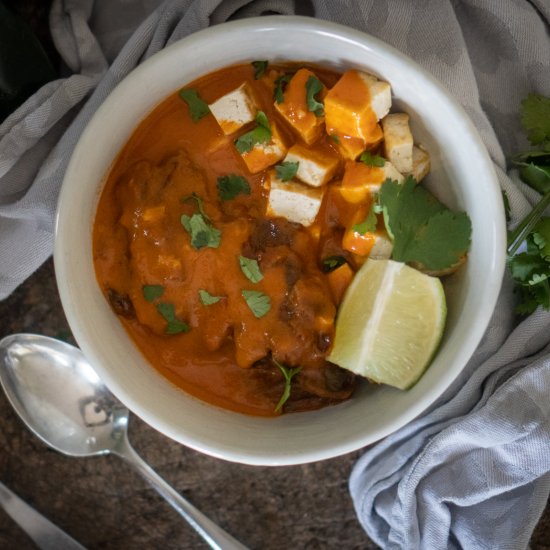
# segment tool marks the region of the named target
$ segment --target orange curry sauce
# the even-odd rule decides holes
[[[344,163],[337,141],[323,133],[314,146],[341,158],[336,176],[327,184],[321,208],[314,224],[307,228],[266,214],[268,190],[265,185],[267,169],[252,175],[233,144],[235,137],[248,131],[254,124],[242,128],[236,135],[226,136],[211,113],[193,123],[187,105],[176,92],[166,99],[141,122],[118,157],[109,175],[98,206],[93,235],[94,263],[99,284],[133,341],[156,369],[183,390],[210,403],[247,414],[273,416],[285,387],[283,374],[273,359],[283,365],[302,368],[292,379],[291,393],[282,410],[286,412],[314,409],[349,398],[355,385],[355,376],[324,360],[332,343],[336,311],[344,291],[362,259],[341,245],[345,230],[365,212],[367,198],[360,205],[343,200],[340,190]],[[196,92],[208,104],[248,81],[269,121],[275,121],[287,145],[303,142],[274,106],[272,86],[277,75],[297,68],[270,65],[264,77],[254,81],[254,69],[248,64],[221,69],[186,86]],[[180,218],[198,212],[198,201],[191,198],[196,193],[213,226],[221,231],[220,247],[194,249]],[[218,196],[217,178],[230,174],[242,175],[250,184],[251,192],[225,201]],[[270,298],[270,309],[263,317],[257,319],[241,295],[243,290],[258,290]],[[173,304],[176,318],[188,324],[189,332],[166,335],[167,320],[158,312],[158,302]],[[239,256],[256,259],[264,278],[255,284],[246,278],[239,264]],[[339,75],[314,66],[315,75],[329,88],[339,79]],[[165,291],[160,298],[148,302],[143,295],[143,285],[161,285]],[[336,256],[347,259],[343,269],[327,273],[322,260]],[[204,306],[199,297],[200,289],[222,298],[214,304]]]

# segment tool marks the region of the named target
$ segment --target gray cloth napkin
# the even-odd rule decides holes
[[[170,43],[204,27],[231,19],[271,13],[310,15],[339,22],[375,35],[409,55],[438,78],[466,109],[487,146],[501,184],[510,199],[513,223],[527,213],[537,197],[512,174],[507,172],[506,157],[528,145],[520,130],[518,111],[520,102],[530,91],[550,96],[550,2],[546,0],[306,0],[116,0],[54,0],[50,17],[53,39],[66,65],[67,76],[43,87],[0,126],[0,299],[8,295],[52,254],[54,217],[58,192],[69,157],[81,132],[103,99],[135,66]],[[353,469],[350,488],[359,519],[371,538],[384,548],[524,548],[550,492],[550,313],[539,311],[516,326],[511,284],[506,278],[496,310],[480,347],[458,380],[424,415],[369,450]]]

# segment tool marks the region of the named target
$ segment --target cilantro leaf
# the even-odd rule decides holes
[[[185,214],[181,216],[181,223],[185,229],[191,236],[191,244],[196,250],[204,247],[218,248],[221,238],[221,231],[215,228],[204,219],[203,215],[199,213],[195,213],[190,217]]]
[[[217,185],[219,197],[223,200],[231,200],[240,194],[246,195],[250,195],[251,189],[248,182],[244,177],[234,174],[231,174],[223,176],[217,178]]]
[[[344,257],[335,255],[336,256],[331,256],[326,258],[322,260],[322,271],[326,273],[334,270],[347,262]]]
[[[198,95],[197,91],[192,89],[183,89],[179,91],[179,95],[186,103],[188,105],[190,114],[193,122],[197,122],[211,111],[208,106]]]
[[[521,106],[521,121],[523,126],[527,133],[527,136],[532,145],[540,145],[545,146],[545,142],[550,142],[550,98],[535,94],[529,94],[527,98],[522,101]]]
[[[364,151],[360,157],[360,161],[366,165],[372,167],[384,167],[386,160],[382,157],[378,155],[373,155],[368,151]]]
[[[308,110],[314,113],[316,117],[320,117],[324,115],[324,104],[314,97],[323,90],[323,85],[318,78],[314,76],[310,76],[306,83],[306,98],[307,102]]]
[[[387,229],[393,240],[392,258],[397,261],[421,263],[427,270],[441,270],[455,265],[469,248],[471,233],[471,221],[466,213],[456,213],[449,210],[424,188],[415,184],[415,179],[409,176],[402,185],[387,179],[383,184],[380,191],[379,199],[382,206]]]
[[[165,329],[165,334],[175,334],[183,332],[189,332],[190,328],[186,323],[178,319],[175,314],[175,307],[173,303],[165,302],[161,302],[156,305],[156,308],[160,315],[167,321],[167,325]]]
[[[335,142],[336,144],[340,144],[341,141],[339,136],[336,134],[330,134],[329,136],[331,140]]]
[[[260,318],[266,315],[270,311],[271,307],[271,302],[269,296],[259,291],[253,290],[243,290],[241,293],[247,304],[250,309],[256,318]]]
[[[278,179],[284,182],[290,181],[296,174],[298,170],[299,166],[299,161],[294,162],[286,161],[275,166],[276,175]]]
[[[263,275],[260,270],[257,260],[248,258],[240,255],[239,258],[239,262],[241,270],[246,277],[253,283],[257,283],[263,279]]]
[[[254,79],[257,80],[261,78],[264,74],[266,70],[268,65],[268,61],[266,60],[261,60],[257,61],[254,61],[251,63],[254,69]]]
[[[531,187],[540,193],[543,194],[550,191],[550,165],[548,166],[539,165],[532,163],[521,165],[519,171],[521,179]]]
[[[377,218],[373,208],[370,208],[368,213],[366,217],[363,221],[359,223],[354,225],[352,229],[359,234],[364,235],[369,232],[373,232],[376,231],[377,223]]]
[[[292,76],[291,74],[283,74],[276,79],[274,83],[275,84],[274,93],[274,98],[277,104],[280,104],[284,102],[284,92],[289,81],[291,80]]]
[[[204,209],[203,203],[203,199],[198,195],[194,192],[190,195],[182,198],[181,201],[182,203],[194,201],[197,203],[197,207],[200,213],[206,221],[210,221],[209,217],[206,213]]]
[[[258,144],[270,142],[272,137],[271,127],[270,126],[267,117],[263,111],[258,111],[258,112],[255,118],[257,125],[254,129],[240,136],[235,142],[235,146],[241,154],[251,151],[254,146]]]
[[[222,297],[223,296],[216,296],[212,295],[208,292],[205,290],[201,289],[200,288],[198,292],[199,294],[199,298],[202,304],[205,305],[211,305],[216,303],[220,301]]]
[[[285,387],[282,395],[275,409],[275,412],[279,412],[283,407],[287,400],[289,399],[291,391],[291,386],[292,378],[302,370],[302,367],[297,367],[293,368],[287,367],[283,365],[274,359],[272,360],[275,364],[281,371],[285,380]]]
[[[162,285],[145,285],[142,287],[142,291],[144,299],[149,302],[152,302],[163,295],[165,290]]]

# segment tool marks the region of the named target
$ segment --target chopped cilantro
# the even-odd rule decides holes
[[[260,318],[266,315],[270,311],[271,307],[270,297],[259,291],[253,290],[243,290],[241,294],[245,300],[248,306],[256,318]]]
[[[320,117],[324,115],[324,104],[314,97],[323,90],[323,85],[318,78],[314,76],[310,76],[306,83],[306,96],[308,109],[315,114],[316,117]]]
[[[277,104],[280,104],[284,102],[284,93],[286,86],[292,78],[292,74],[283,74],[276,79],[274,85],[275,83],[274,94],[274,98]]]
[[[441,270],[455,265],[469,248],[471,233],[471,221],[466,213],[456,213],[449,210],[424,188],[416,184],[414,178],[408,176],[403,184],[388,179],[382,185],[379,196],[387,229],[393,240],[392,258],[397,261],[406,262],[417,262],[429,270]]]
[[[175,308],[174,304],[166,302],[161,302],[156,305],[156,308],[160,315],[167,321],[167,325],[165,329],[165,334],[175,334],[183,332],[189,332],[190,328],[186,323],[178,319],[175,314]]]
[[[550,98],[535,94],[530,94],[522,101],[521,108],[521,121],[528,138],[532,145],[537,145],[546,150],[550,150]]]
[[[263,279],[263,275],[260,270],[257,260],[245,257],[240,255],[239,258],[239,262],[241,269],[243,273],[251,282],[256,283]]]
[[[254,79],[257,80],[261,78],[264,74],[266,70],[268,65],[268,61],[266,60],[261,60],[257,61],[254,61],[251,63],[254,69]]]
[[[297,367],[293,368],[287,367],[283,365],[274,359],[272,359],[275,364],[281,371],[284,377],[285,381],[285,387],[282,395],[275,409],[275,413],[281,411],[284,405],[290,396],[291,390],[291,386],[292,378],[301,371],[302,367]]]
[[[373,232],[376,231],[377,223],[377,218],[373,208],[370,208],[368,213],[365,219],[361,222],[353,226],[353,231],[362,235],[364,235],[369,232]]]
[[[143,296],[146,301],[151,302],[159,298],[163,295],[165,290],[162,285],[143,285],[142,290]]]
[[[219,197],[223,200],[231,200],[240,194],[246,195],[250,195],[251,189],[248,182],[244,177],[234,174],[231,174],[223,176],[217,178],[217,185]]]
[[[330,134],[329,138],[337,144],[340,144],[340,137],[336,134]]]
[[[197,292],[199,293],[199,298],[202,304],[205,305],[211,305],[216,303],[220,301],[222,297],[223,296],[216,296],[212,295],[208,292],[205,290],[201,289]]]
[[[181,201],[183,203],[188,202],[195,201],[197,205],[197,207],[200,213],[206,221],[210,221],[209,217],[206,213],[204,209],[203,203],[203,199],[200,196],[193,192],[191,195],[182,198]]]
[[[299,166],[299,162],[295,162],[285,161],[280,164],[276,165],[275,168],[277,178],[284,182],[289,181],[295,176],[298,170]]]
[[[186,103],[188,105],[190,114],[193,122],[197,122],[211,111],[208,106],[198,95],[197,91],[192,89],[183,89],[179,91],[179,95]]]
[[[364,151],[360,157],[360,161],[366,165],[372,167],[384,167],[386,160],[382,157],[378,155],[373,155],[368,151]]]
[[[335,255],[336,256],[331,256],[326,258],[322,260],[322,272],[329,272],[334,270],[347,262],[344,257]]]
[[[181,223],[185,229],[191,236],[191,244],[196,250],[204,247],[218,248],[221,238],[221,232],[206,221],[202,214],[196,213],[190,217],[185,214],[181,216]]]
[[[250,151],[256,144],[267,143],[271,141],[272,135],[271,128],[267,117],[263,111],[258,111],[258,112],[255,118],[257,125],[254,129],[242,135],[235,141],[235,145],[238,151],[242,154]]]

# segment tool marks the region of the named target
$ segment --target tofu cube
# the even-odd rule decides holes
[[[363,234],[354,231],[353,226],[345,230],[342,242],[343,249],[348,251],[361,258],[384,259],[390,259],[393,248],[393,244],[387,233],[384,229],[377,229],[376,231]]]
[[[284,162],[298,162],[298,169],[296,175],[297,179],[313,187],[319,187],[331,180],[339,166],[339,158],[328,150],[315,149],[296,144],[289,149]]]
[[[319,211],[324,193],[324,188],[315,188],[296,182],[283,182],[277,178],[274,172],[268,175],[269,180],[268,215],[283,217],[292,222],[299,223],[307,227],[313,223]]]
[[[385,155],[388,160],[392,162],[396,169],[402,173],[410,173],[413,168],[413,137],[409,127],[409,116],[405,113],[394,113],[386,116],[381,122],[384,135],[384,145]]]
[[[350,70],[344,74],[327,94],[324,101],[325,107],[325,115],[327,132],[361,139],[367,143],[373,141],[372,134],[376,129],[376,123],[388,113],[391,106],[391,88],[389,84],[367,73],[354,70]]]
[[[310,145],[320,138],[324,129],[324,116],[316,116],[315,113],[308,109],[306,84],[310,77],[317,77],[314,73],[308,69],[302,68],[295,73],[288,83],[284,93],[284,99],[282,103],[275,102],[274,105],[279,112],[298,134],[306,144]],[[323,88],[316,97],[322,100],[327,89]]]
[[[221,97],[209,106],[211,112],[226,135],[232,134],[250,122],[254,121],[258,108],[249,84],[246,82],[236,89],[228,93]]]
[[[431,166],[429,153],[426,150],[419,146],[413,146],[412,160],[413,166],[411,171],[407,175],[412,175],[418,183],[429,173]]]
[[[254,145],[250,151],[240,154],[247,166],[248,170],[252,173],[256,173],[261,171],[278,162],[285,157],[288,149],[284,141],[276,124],[272,122],[271,124],[272,140],[268,143],[259,143]]]
[[[378,192],[383,182],[388,178],[402,183],[404,180],[404,176],[396,170],[394,166],[388,161],[385,162],[383,167],[368,166],[362,162],[354,162],[348,161],[345,166],[344,174],[340,191],[343,197],[347,202],[354,203],[361,203],[368,197]]]
[[[337,137],[334,140],[340,153],[344,159],[351,160],[355,160],[366,150],[371,150],[376,148],[383,141],[383,135],[382,128],[377,123],[370,133],[368,142],[362,139],[343,135],[333,134],[332,135]]]
[[[390,259],[392,254],[393,248],[393,243],[389,236],[385,230],[377,230],[375,237],[375,241],[373,245],[369,254],[369,258],[379,260]]]

